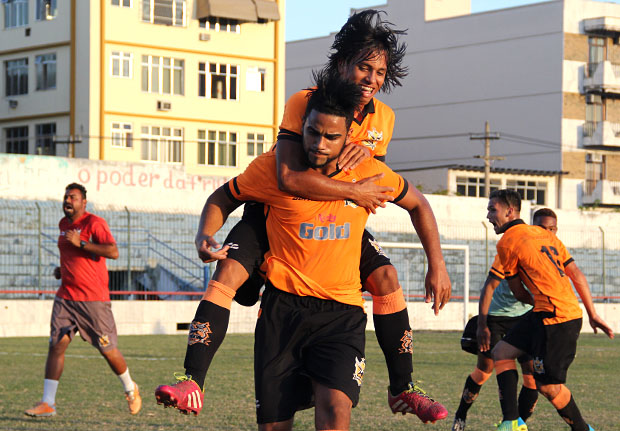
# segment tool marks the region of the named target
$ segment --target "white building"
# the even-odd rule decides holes
[[[470,15],[470,0],[388,0],[387,4],[375,7],[387,11],[387,19],[409,33],[403,39],[408,45],[406,60],[410,73],[403,85],[388,95],[380,94],[379,98],[393,108],[396,114],[395,132],[387,156],[388,164],[426,191],[484,197],[483,161],[475,156],[484,155],[484,140],[471,138],[471,134],[484,135],[485,122],[489,121],[491,133],[499,133],[500,139],[490,139],[490,155],[506,157],[492,162],[491,188],[510,187],[519,189],[527,200],[552,207],[573,208],[584,205],[620,206],[620,153],[620,86],[620,5],[587,0],[558,0]],[[325,37],[287,43],[286,97],[310,83],[310,70],[320,68],[327,60],[326,56],[333,37]]]

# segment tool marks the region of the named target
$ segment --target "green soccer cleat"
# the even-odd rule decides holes
[[[508,420],[504,421],[500,424],[496,425],[497,427],[497,431],[528,431],[527,425],[525,423],[520,417],[516,420]]]

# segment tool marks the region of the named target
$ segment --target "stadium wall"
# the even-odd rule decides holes
[[[112,301],[112,308],[115,316],[118,335],[186,334],[187,325],[193,319],[198,301]],[[53,300],[0,300],[0,337],[48,336],[50,319]],[[445,306],[438,316],[434,315],[431,305],[423,302],[410,302],[408,306],[411,326],[413,330],[462,330],[464,326],[463,302],[452,301]],[[235,303],[232,306],[228,333],[253,333],[259,306],[243,307]],[[595,304],[597,312],[611,326],[615,333],[620,333],[620,304]],[[375,330],[372,318],[372,302],[366,301],[366,311],[369,316],[367,330]],[[476,314],[478,302],[469,302],[469,316]],[[586,317],[581,332],[592,332]]]

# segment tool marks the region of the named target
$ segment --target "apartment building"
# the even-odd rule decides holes
[[[390,0],[375,8],[387,11],[386,18],[398,28],[408,29],[406,62],[410,72],[403,86],[378,97],[394,109],[396,116],[395,132],[388,151],[387,163],[425,191],[467,196],[485,196],[485,138],[489,138],[490,189],[509,187],[518,189],[526,199],[536,204],[569,209],[583,206],[620,207],[620,30],[620,5],[601,1],[559,0],[472,14],[469,0]],[[333,38],[329,36],[287,43],[286,97],[309,84],[310,70],[322,67]],[[490,134],[485,132],[485,122],[490,124]]]
[[[284,0],[1,0],[0,8],[0,152],[86,158],[96,160],[173,164],[184,166],[187,172],[199,175],[236,176],[256,155],[268,150],[275,139],[283,108],[284,92]]]

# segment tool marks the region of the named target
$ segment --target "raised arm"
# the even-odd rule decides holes
[[[385,207],[385,202],[394,199],[386,193],[393,191],[391,187],[379,186],[374,183],[380,176],[371,177],[355,183],[351,183],[333,180],[313,170],[308,169],[307,165],[303,162],[304,158],[302,145],[296,141],[280,137],[276,146],[278,182],[279,189],[290,194],[308,199],[320,201],[328,201],[350,199],[358,205],[368,209],[375,214],[376,207]]]
[[[500,283],[500,281],[494,277],[488,276],[481,290],[479,302],[479,310],[477,322],[478,325],[477,330],[477,339],[480,352],[483,352],[490,350],[491,335],[487,323],[488,313],[494,292]]]
[[[596,334],[598,328],[602,330],[610,338],[615,338],[612,330],[598,315],[594,307],[588,283],[585,276],[574,261],[571,261],[565,268],[566,273],[572,281],[575,288],[580,297],[588,315],[590,324]]]
[[[225,184],[209,196],[204,206],[202,211],[196,236],[195,243],[199,258],[205,263],[217,260],[225,259],[227,255],[228,246],[221,247],[213,237],[223,225],[229,216],[235,209],[241,205],[241,202],[231,200],[224,189],[229,185]],[[214,251],[211,248],[220,249]]]
[[[436,316],[449,300],[451,296],[451,284],[441,249],[438,230],[435,218],[430,205],[422,193],[410,184],[406,194],[401,200],[395,203],[409,212],[411,220],[425,251],[429,264],[428,270],[425,281],[425,287],[426,293],[425,302],[430,302],[434,298],[433,308]]]

